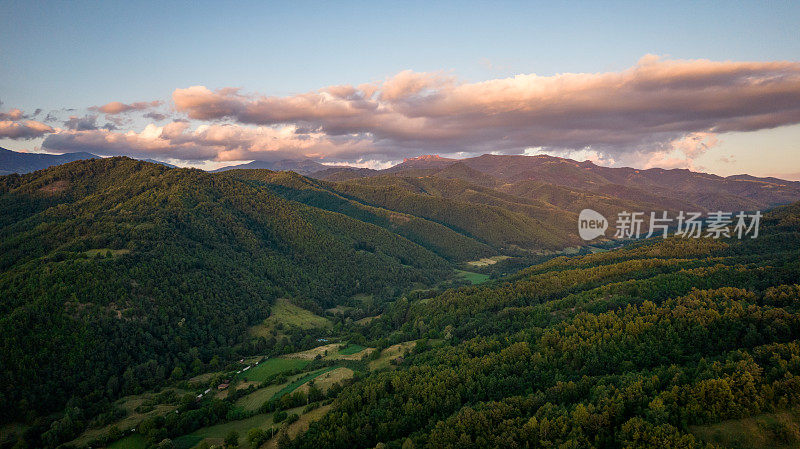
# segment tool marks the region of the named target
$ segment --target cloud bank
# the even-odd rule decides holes
[[[38,138],[50,133],[55,132],[55,129],[48,125],[38,121],[28,119],[32,116],[24,114],[20,109],[14,108],[6,112],[0,112],[0,138],[19,139],[29,139]],[[33,115],[37,115],[42,111],[38,110]]]
[[[331,161],[350,161],[359,159],[392,160],[423,153],[460,154],[500,153],[519,154],[533,147],[552,152],[591,152],[601,158],[683,167],[715,144],[719,133],[753,131],[800,123],[800,64],[793,62],[716,62],[705,60],[671,60],[648,55],[626,71],[601,73],[568,73],[549,76],[527,75],[470,83],[439,73],[402,72],[379,83],[331,86],[311,92],[281,97],[245,93],[239,88],[210,89],[202,85],[174,90],[172,97],[175,111],[203,124],[193,130],[183,121],[164,126],[149,125],[142,133],[68,129],[49,136],[43,146],[57,151],[80,150],[156,155],[191,160],[268,160],[309,157]],[[126,112],[130,106],[114,102],[96,109]]]

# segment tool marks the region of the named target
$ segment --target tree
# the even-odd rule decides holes
[[[231,430],[227,435],[224,440],[225,447],[230,448],[237,448],[239,444],[239,435],[237,431]]]
[[[268,434],[263,429],[257,428],[253,428],[248,431],[247,438],[249,443],[252,448],[258,448],[269,439]]]

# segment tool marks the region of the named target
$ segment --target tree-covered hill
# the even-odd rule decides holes
[[[443,258],[456,262],[472,260],[491,255],[497,254],[497,250],[483,242],[479,238],[470,236],[435,221],[409,213],[371,204],[353,196],[348,195],[334,183],[304,177],[292,172],[274,172],[266,170],[230,170],[223,175],[245,180],[257,186],[263,187],[284,198],[318,208],[343,214],[357,220],[383,227],[389,231],[400,235],[430,250]]]
[[[417,283],[430,284],[443,278],[452,270],[445,260],[414,242],[381,227],[340,214],[290,201],[236,178],[120,158],[79,161],[28,174],[0,177],[0,333],[0,411],[4,419],[61,409],[68,400],[86,406],[161,383],[178,366],[207,362],[215,355],[230,356],[245,338],[247,327],[267,318],[273,299],[283,296],[305,299],[329,308],[356,294],[366,293],[387,299]]]
[[[618,250],[579,257],[554,259],[493,283],[450,291],[428,300],[400,300],[364,331],[379,347],[417,339],[417,346],[395,369],[374,373],[342,392],[329,413],[290,445],[299,448],[337,447],[522,448],[569,447],[596,448],[703,447],[714,442],[697,429],[729,420],[796,409],[800,402],[800,209],[800,203],[770,212],[764,219],[759,238],[742,240],[681,239],[649,240]],[[766,430],[775,444],[798,444],[797,422],[779,421]]]

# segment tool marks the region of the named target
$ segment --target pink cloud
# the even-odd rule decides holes
[[[56,131],[51,127],[38,121],[29,120],[24,122],[6,121],[0,121],[0,138],[21,139],[29,139],[41,137],[46,134]]]
[[[102,154],[125,154],[189,160],[268,160],[309,157],[330,161],[388,161],[423,153],[460,154],[464,156],[477,153],[518,154],[532,150],[568,155],[586,155],[597,160],[641,166],[693,167],[694,160],[716,145],[719,134],[765,129],[800,123],[800,63],[791,62],[716,62],[705,60],[670,60],[648,55],[628,70],[603,73],[568,73],[546,76],[530,74],[470,83],[439,73],[401,72],[380,82],[355,85],[335,85],[300,94],[281,97],[247,93],[239,88],[210,89],[202,85],[174,90],[172,97],[176,111],[196,121],[212,122],[199,125],[178,121],[163,126],[149,125],[140,132],[73,126],[50,135],[42,146],[57,151],[90,151]],[[109,115],[154,108],[161,102],[113,103],[89,108]],[[1,117],[25,116],[13,110]],[[163,120],[165,115],[153,113],[148,118]]]
[[[127,155],[198,161],[202,160],[229,161],[252,160],[272,160],[333,157],[344,159],[353,159],[364,153],[369,153],[371,142],[346,138],[330,137],[320,133],[299,133],[294,126],[272,127],[250,127],[227,124],[202,125],[191,131],[189,122],[177,121],[164,126],[148,125],[140,132],[131,131],[123,133],[103,129],[85,130],[65,130],[51,135],[43,142],[42,147],[57,152],[88,151],[103,155]]]
[[[161,105],[161,101],[141,102],[137,102],[129,104],[121,103],[123,102],[114,101],[101,106],[95,106],[88,108],[91,110],[100,112],[111,115],[144,110],[156,107]]]
[[[371,141],[375,152],[389,156],[418,152],[520,152],[529,147],[566,150],[591,149],[607,157],[640,153],[662,153],[676,148],[692,159],[699,149],[687,150],[693,136],[739,131],[749,131],[800,123],[800,64],[792,62],[716,62],[705,60],[667,60],[647,55],[631,68],[620,72],[596,73],[570,73],[547,76],[531,74],[468,84],[443,75],[405,71],[383,82],[356,86],[334,86],[303,94],[281,97],[250,95],[233,88],[213,90],[200,86],[174,90],[173,97],[176,109],[194,119],[205,120],[227,119],[244,124],[273,126],[288,124],[321,132],[329,136],[353,136]],[[706,141],[706,149],[714,143]]]

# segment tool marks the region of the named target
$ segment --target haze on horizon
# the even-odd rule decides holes
[[[372,4],[365,3],[286,5],[242,2],[223,9],[210,4],[138,2],[124,5],[13,1],[0,3],[0,146],[17,151],[78,152],[157,159],[179,165],[212,168],[250,161],[312,158],[320,162],[382,167],[425,153],[457,158],[485,154],[550,154],[612,166],[683,168],[726,175],[743,173],[800,180],[800,42],[796,34],[800,5],[790,2],[729,4],[685,2],[654,6],[621,1],[608,6],[507,3]]]

